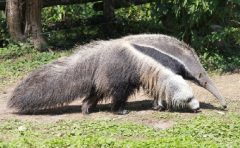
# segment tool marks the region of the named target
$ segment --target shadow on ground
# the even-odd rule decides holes
[[[29,113],[25,113],[28,115],[57,115],[66,114],[81,113],[81,105],[73,104],[74,105],[69,105],[55,108],[47,109]],[[131,111],[134,111],[153,110],[152,105],[152,100],[142,100],[140,101],[128,102],[126,108],[127,109]],[[111,104],[109,103],[105,103],[107,104],[98,104],[96,108],[90,112],[93,112],[91,113],[98,112],[111,112]],[[212,104],[208,103],[200,102],[201,109],[218,110],[222,110],[221,108],[213,106]],[[184,113],[188,113],[191,111],[185,110],[181,111],[176,111],[179,112]],[[19,113],[15,113],[13,114],[17,114]],[[170,111],[173,112],[175,111]]]

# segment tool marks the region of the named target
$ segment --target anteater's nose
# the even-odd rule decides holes
[[[195,109],[194,108],[193,112],[196,113],[200,110],[200,107],[199,107]]]
[[[227,107],[227,105],[223,105],[223,109],[226,109]]]

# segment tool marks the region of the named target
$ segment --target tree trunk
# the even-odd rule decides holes
[[[42,33],[41,16],[42,0],[26,0],[26,10],[25,17],[26,21],[25,28],[25,35],[26,35],[30,38],[30,42],[33,43],[34,47],[39,50],[42,51],[46,50],[47,48],[47,44],[44,37],[43,37]]]
[[[43,2],[42,8],[43,7],[49,7],[59,5],[68,5],[79,4],[91,2],[95,2],[99,0],[42,0]],[[5,6],[6,4],[5,0],[0,0],[0,10],[5,10]]]
[[[114,0],[103,0],[103,14],[106,21],[112,21],[113,20],[115,16],[114,15]]]
[[[24,37],[22,28],[22,13],[23,1],[21,0],[7,0],[6,7],[7,21],[9,32],[13,40],[18,41],[23,41],[25,37]]]

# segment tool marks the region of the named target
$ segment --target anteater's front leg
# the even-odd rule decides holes
[[[164,111],[165,109],[165,107],[164,107],[162,99],[157,97],[154,97],[153,106],[154,111],[155,110]]]
[[[123,115],[128,114],[129,112],[129,111],[125,109],[126,104],[128,96],[126,93],[125,95],[123,91],[122,93],[120,92],[116,94],[112,97],[112,110],[114,114]]]

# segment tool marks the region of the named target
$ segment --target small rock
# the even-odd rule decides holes
[[[203,135],[203,138],[207,138],[207,135]]]
[[[225,115],[225,113],[221,111],[216,111],[218,114]]]
[[[71,137],[72,136],[75,136],[76,135],[75,132],[70,132]]]
[[[23,126],[19,126],[21,127],[18,127],[18,131],[26,131],[27,129],[27,128]]]
[[[57,136],[59,137],[63,137],[64,135],[64,133],[58,133]]]

